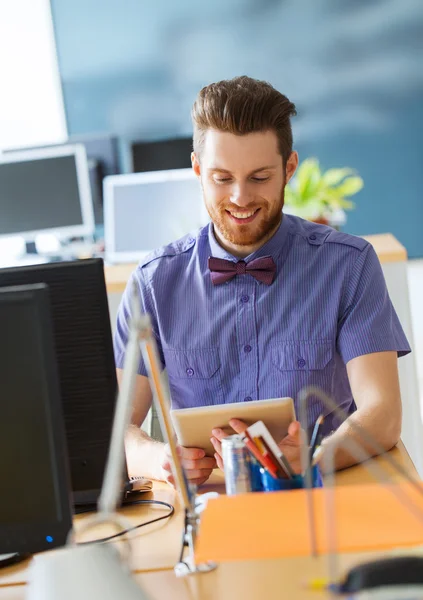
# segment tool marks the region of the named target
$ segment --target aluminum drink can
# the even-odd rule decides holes
[[[222,457],[224,465],[226,495],[233,495],[250,492],[252,491],[251,482],[251,475],[249,462],[248,451],[242,439],[241,435],[237,434],[222,439]]]

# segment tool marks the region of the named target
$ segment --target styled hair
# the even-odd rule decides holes
[[[239,135],[257,132],[274,131],[278,139],[279,150],[285,167],[292,150],[293,141],[290,117],[297,115],[295,106],[287,97],[275,89],[270,83],[245,76],[241,76],[228,80],[223,80],[206,86],[199,92],[192,108],[193,133],[193,149],[200,160],[207,130],[212,129]]]

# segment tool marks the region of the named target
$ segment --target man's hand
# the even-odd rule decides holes
[[[205,456],[204,450],[195,448],[186,448],[179,445],[177,448],[185,474],[189,482],[194,484],[199,485],[207,481],[216,465],[216,461],[214,458]],[[171,463],[172,459],[169,446],[167,443],[164,447],[165,456],[162,465],[163,475],[163,479],[174,486],[174,480],[171,467]]]
[[[287,434],[278,445],[286,457],[295,473],[302,473],[301,454],[301,435],[302,431],[299,421],[293,421],[289,426]]]
[[[299,421],[293,421],[288,428],[288,434],[277,444],[280,448],[296,473],[302,472],[301,465],[301,429]],[[220,469],[224,469],[222,457],[221,440],[228,435],[221,429],[213,429],[211,441],[216,452],[214,456]],[[236,419],[231,419],[228,424],[233,428],[235,432],[241,434],[249,427],[243,421]]]

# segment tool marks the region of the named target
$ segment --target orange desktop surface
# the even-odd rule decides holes
[[[218,562],[238,560],[274,558],[308,555],[311,550],[305,490],[245,494],[236,496],[222,496],[210,500],[202,516],[196,548],[196,563],[212,560]],[[385,549],[423,544],[423,484],[419,484],[422,493],[417,492],[409,483],[397,485],[372,484],[352,486],[342,486],[335,489],[334,501],[335,505],[337,550],[341,552],[354,552]],[[324,554],[328,549],[326,511],[324,489],[313,489],[318,551]],[[394,487],[405,494],[416,507],[417,516],[409,511],[391,492]]]

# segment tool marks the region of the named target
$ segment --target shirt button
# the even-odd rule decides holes
[[[194,370],[192,368],[188,368],[187,367],[186,372],[189,377],[192,377],[194,374]]]
[[[315,234],[313,234],[309,236],[310,241],[311,240],[315,240],[317,239]]]
[[[251,352],[252,348],[250,345],[246,345],[245,347],[244,345],[244,351],[247,353]]]
[[[250,396],[248,396],[244,398],[244,401],[247,402],[252,401],[252,397]]]
[[[303,358],[299,358],[301,359],[298,359],[297,364],[299,368],[303,368],[306,364],[306,362]]]
[[[247,303],[249,300],[249,296],[247,295],[243,295],[241,298],[241,302],[243,303]]]

